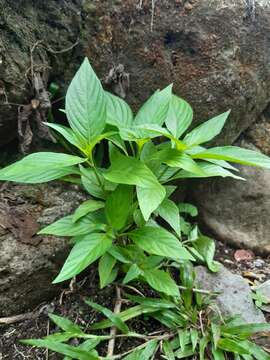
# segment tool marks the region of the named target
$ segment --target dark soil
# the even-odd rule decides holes
[[[101,319],[100,315],[93,311],[89,306],[85,304],[84,299],[89,298],[96,302],[112,309],[114,308],[115,296],[115,286],[109,286],[102,290],[99,289],[98,276],[94,267],[89,274],[74,285],[73,292],[69,289],[68,285],[63,289],[63,293],[50,303],[43,303],[36,309],[37,315],[31,319],[7,325],[0,325],[0,360],[21,360],[25,359],[42,360],[55,360],[62,359],[62,356],[45,350],[23,345],[19,343],[19,339],[32,338],[39,338],[57,330],[54,324],[48,321],[48,311],[70,319],[86,328],[96,321]],[[234,255],[235,249],[218,242],[217,245],[217,254],[216,258],[232,271],[244,275],[249,272],[249,280],[251,285],[255,283],[259,278],[264,281],[270,278],[270,258],[255,257],[254,259],[247,261],[236,262]],[[129,322],[129,327],[136,332],[145,333],[152,332],[159,329],[159,325],[141,316],[141,319]],[[141,343],[137,340],[122,341],[116,342],[115,354],[124,352]],[[102,342],[103,348],[99,349],[100,353],[106,355],[106,348]],[[270,314],[266,314],[269,322],[270,320]],[[158,354],[155,359],[159,359]]]

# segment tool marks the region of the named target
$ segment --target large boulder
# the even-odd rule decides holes
[[[218,239],[231,244],[239,248],[245,247],[253,250],[258,253],[263,255],[270,254],[270,171],[266,169],[254,168],[255,167],[239,166],[240,176],[244,177],[246,181],[235,180],[227,178],[223,179],[218,178],[213,180],[201,181],[195,181],[192,185],[192,195],[194,202],[198,205],[200,217],[200,222],[206,227],[208,231]]]
[[[48,77],[64,87],[70,80],[83,56],[88,56],[105,84],[118,94],[127,97],[135,110],[156,89],[174,82],[174,91],[191,102],[195,109],[196,121],[202,121],[216,114],[231,108],[232,114],[220,141],[230,143],[261,114],[269,101],[270,75],[270,39],[268,35],[270,24],[270,4],[267,0],[254,2],[243,0],[214,0],[208,1],[188,0],[141,1],[127,0],[103,1],[74,0],[70,1],[58,0],[38,1],[22,0],[18,1],[0,0],[0,23],[1,29],[0,52],[0,95],[2,103],[6,101],[13,103],[29,104],[30,100],[38,96],[33,89],[33,74],[39,73],[47,87]],[[0,145],[16,135],[17,106],[0,106]]]
[[[41,302],[48,300],[58,293],[61,287],[50,284],[61,267],[69,249],[68,239],[36,235],[39,229],[65,215],[71,213],[78,204],[85,199],[86,195],[78,190],[77,186],[69,186],[58,183],[39,185],[13,185],[5,183],[1,185],[0,198],[0,316],[5,316],[20,313],[28,309],[32,309]]]

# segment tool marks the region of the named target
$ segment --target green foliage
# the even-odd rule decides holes
[[[197,226],[190,225],[189,218],[197,216],[197,209],[190,204],[176,204],[171,197],[176,188],[173,184],[176,180],[186,178],[229,177],[240,179],[236,169],[229,162],[262,167],[270,169],[270,158],[260,153],[232,146],[208,148],[200,145],[207,143],[220,133],[229,115],[229,110],[205,122],[189,131],[193,117],[192,107],[185,101],[172,93],[172,85],[156,91],[134,115],[126,101],[105,91],[87,59],[85,59],[69,86],[66,97],[65,112],[70,128],[51,122],[46,124],[58,134],[59,142],[72,151],[74,155],[44,152],[29,155],[14,164],[0,170],[0,180],[27,183],[42,183],[57,179],[70,181],[82,186],[89,196],[75,211],[41,230],[40,234],[72,237],[73,247],[54,283],[65,281],[79,274],[97,259],[101,288],[116,280],[123,283],[145,282],[161,296],[155,299],[134,300],[139,304],[124,311],[117,316],[107,309],[93,303],[88,303],[108,318],[98,325],[92,326],[92,330],[114,325],[126,336],[135,336],[124,323],[130,319],[146,313],[169,329],[170,336],[148,340],[123,358],[130,359],[151,359],[159,348],[166,359],[183,358],[195,355],[201,360],[207,352],[214,360],[224,359],[227,352],[233,353],[240,358],[248,359],[252,357],[259,360],[267,358],[263,351],[247,339],[258,327],[240,328],[234,333],[220,321],[208,321],[205,329],[198,323],[204,303],[201,294],[194,294],[192,290],[194,278],[191,262],[203,263],[212,271],[218,271],[218,264],[214,261],[215,241],[201,234]],[[65,359],[98,359],[96,345],[109,337],[86,334],[65,320],[52,315],[51,319],[65,332],[39,340],[27,340],[29,344],[44,347],[65,355]],[[73,337],[84,340],[79,346],[63,344]],[[174,304],[173,308],[164,308],[164,301]],[[165,221],[171,232],[163,227]],[[178,282],[174,271],[179,272]]]

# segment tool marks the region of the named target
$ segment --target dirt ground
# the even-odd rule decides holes
[[[70,319],[81,325],[86,326],[100,319],[99,315],[84,303],[84,298],[90,298],[96,302],[113,309],[115,298],[115,289],[113,285],[106,288],[100,291],[98,284],[98,277],[95,269],[93,268],[88,275],[84,277],[75,284],[72,292],[69,288],[63,288],[63,293],[49,303],[44,303],[34,310],[34,314],[29,319],[7,325],[0,325],[0,360],[22,360],[26,359],[41,360],[55,360],[62,359],[62,356],[47,351],[43,349],[34,348],[20,344],[18,339],[33,338],[38,338],[55,331],[55,326],[48,319],[47,313],[52,312]],[[255,256],[251,260],[235,261],[235,249],[221,243],[217,242],[217,250],[216,259],[222,263],[233,272],[240,274],[246,277],[252,287],[253,283],[267,281],[270,277],[270,256],[266,258]],[[142,317],[140,321],[134,321],[129,324],[132,329],[139,332],[158,330],[158,325]],[[115,353],[123,352],[134,346],[134,340],[133,341],[117,341],[115,349]],[[266,318],[270,321],[270,314],[266,314]]]

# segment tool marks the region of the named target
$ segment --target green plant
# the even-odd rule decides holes
[[[199,359],[203,359],[204,351],[210,352],[215,360],[224,359],[224,352],[233,352],[236,358],[264,360],[269,358],[264,352],[246,339],[253,331],[269,328],[265,325],[239,325],[237,334],[231,331],[232,324],[208,317],[206,304],[193,287],[193,272],[191,262],[204,262],[211,271],[218,271],[218,264],[214,261],[215,245],[213,240],[201,234],[198,228],[188,222],[186,216],[196,216],[197,209],[189,204],[176,204],[170,198],[177,187],[174,182],[185,178],[230,177],[241,179],[231,162],[270,169],[270,159],[263,154],[233,146],[205,148],[202,144],[207,143],[220,133],[228,116],[228,111],[205,122],[187,133],[193,118],[192,108],[186,101],[172,94],[172,85],[155,92],[134,116],[128,104],[123,100],[105,91],[86,58],[68,88],[65,111],[70,127],[48,122],[48,126],[62,137],[60,141],[72,154],[46,152],[34,153],[0,171],[0,180],[27,183],[42,183],[57,179],[81,185],[90,195],[90,199],[81,204],[74,213],[61,219],[41,230],[40,234],[71,237],[73,247],[54,283],[71,279],[97,260],[101,287],[108,285],[118,277],[124,286],[131,281],[145,282],[158,293],[159,298],[129,297],[137,305],[117,314],[92,302],[87,302],[106,316],[108,320],[91,328],[96,329],[115,326],[123,333],[118,336],[137,337],[147,341],[127,355],[126,359],[152,359],[159,346],[167,360],[199,353]],[[50,335],[44,339],[25,341],[29,344],[45,347],[65,355],[65,359],[91,360],[100,358],[95,349],[99,342],[111,339],[112,335],[100,335],[85,333],[80,327],[66,319],[51,315],[51,319],[65,332]],[[145,312],[166,327],[164,334],[150,339],[148,335],[136,334],[129,330],[126,321]],[[77,347],[64,343],[75,337],[84,341]],[[180,269],[180,286],[173,276]],[[162,226],[163,221],[170,227],[170,231]],[[116,354],[112,359],[121,357]]]
[[[140,359],[147,360],[154,359],[157,352],[161,354],[163,358],[169,360],[189,358],[202,360],[206,359],[221,360],[230,358],[237,360],[246,359],[269,360],[269,355],[262,349],[250,340],[251,335],[260,332],[270,330],[270,324],[244,324],[237,317],[224,320],[216,309],[211,300],[214,295],[206,291],[194,288],[194,276],[193,267],[189,262],[180,268],[181,297],[164,296],[161,292],[158,297],[147,297],[124,294],[126,299],[122,299],[136,304],[129,307],[118,314],[113,313],[108,309],[89,300],[85,300],[93,309],[102,313],[107,319],[91,325],[89,329],[85,331],[67,319],[54,315],[50,315],[51,319],[62,331],[37,340],[23,340],[24,343],[35,346],[48,348],[66,356],[65,360],[72,358],[81,360],[92,359],[117,359],[136,360]],[[123,353],[111,356],[103,356],[98,353],[105,346],[99,346],[101,342],[108,342],[113,336],[104,332],[113,326],[117,327],[120,333],[115,336],[117,341],[125,338],[136,339],[141,342]],[[138,318],[143,315],[152,318],[159,326],[155,332],[143,334],[132,331],[129,327],[129,320]],[[77,347],[66,344],[72,337],[82,341]],[[103,335],[97,335],[97,330],[103,330]]]
[[[258,308],[262,308],[264,305],[268,305],[270,302],[268,298],[259,290],[261,289],[255,289],[253,292],[252,297],[255,303],[255,304]]]
[[[60,236],[70,236],[74,245],[60,273],[54,281],[55,283],[70,279],[85,269],[99,258],[99,271],[101,288],[115,279],[119,270],[127,272],[123,282],[127,282],[139,276],[149,283],[156,290],[177,296],[179,292],[173,279],[160,267],[169,261],[180,263],[190,260],[206,262],[210,269],[216,270],[216,265],[213,261],[214,245],[211,239],[201,236],[196,228],[191,230],[178,211],[194,213],[194,209],[187,205],[180,204],[180,208],[169,198],[177,186],[170,185],[175,180],[194,177],[230,176],[238,179],[237,170],[226,161],[270,168],[270,159],[264,155],[253,151],[231,146],[207,148],[200,146],[219,134],[229,114],[228,111],[209,120],[187,133],[193,117],[192,109],[186,101],[172,94],[172,85],[156,91],[134,116],[128,104],[123,100],[105,91],[86,58],[72,81],[67,91],[65,111],[70,128],[54,123],[46,123],[50,128],[59,133],[72,149],[73,155],[61,153],[44,152],[34,153],[7,167],[0,170],[0,180],[4,180],[25,183],[40,183],[58,179],[81,184],[92,197],[80,205],[73,215],[69,215],[44,228],[39,233]],[[159,219],[164,219],[170,227],[170,232],[160,225]],[[155,138],[163,138],[163,142],[157,143]],[[188,238],[180,242],[183,236]]]

